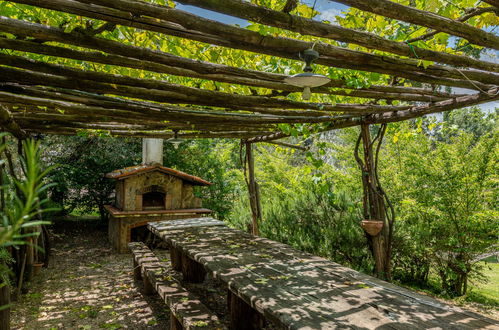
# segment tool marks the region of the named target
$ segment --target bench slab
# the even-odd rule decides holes
[[[133,254],[135,263],[140,267],[142,276],[147,278],[154,289],[166,303],[172,313],[184,329],[226,329],[220,322],[217,316],[212,313],[196,296],[186,290],[175,278],[176,274],[167,263],[161,262],[157,256],[142,242],[131,242],[128,246]]]

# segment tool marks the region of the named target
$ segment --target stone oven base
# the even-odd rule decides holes
[[[131,230],[134,228],[147,225],[147,223],[168,220],[192,218],[196,218],[205,216],[211,213],[211,210],[205,209],[172,210],[157,212],[127,212],[119,211],[113,207],[107,207],[110,214],[108,230],[109,241],[117,253],[129,253],[128,244],[131,240]]]

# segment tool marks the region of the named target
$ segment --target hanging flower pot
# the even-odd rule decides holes
[[[362,220],[361,225],[361,226],[369,235],[373,236],[377,236],[381,231],[383,227],[384,223],[383,221],[366,219],[367,220]]]
[[[39,262],[35,262],[33,265],[33,271],[34,275],[38,275],[40,272],[44,264],[45,263]]]

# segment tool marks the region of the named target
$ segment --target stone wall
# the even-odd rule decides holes
[[[150,186],[160,186],[166,193],[165,209],[182,209],[197,208],[201,207],[201,200],[193,195],[193,185],[174,176],[162,173],[158,171],[151,172],[135,175],[118,181],[116,185],[116,207],[124,211],[138,211],[142,210],[142,195]]]

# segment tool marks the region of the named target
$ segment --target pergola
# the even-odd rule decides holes
[[[389,123],[493,101],[499,98],[499,64],[464,55],[418,47],[415,41],[432,39],[439,32],[465,39],[473,45],[499,50],[499,36],[467,24],[467,20],[481,15],[499,12],[499,1],[487,0],[479,7],[468,9],[463,17],[453,19],[386,0],[335,0],[361,10],[427,28],[426,34],[405,42],[395,41],[371,33],[322,22],[240,0],[176,0],[180,3],[196,6],[264,25],[293,32],[294,38],[259,32],[209,19],[168,6],[133,0],[9,0],[13,3],[30,5],[102,21],[99,27],[80,27],[72,30],[0,16],[0,30],[6,37],[0,37],[0,48],[8,51],[0,52],[0,125],[20,139],[31,133],[41,133],[71,135],[86,130],[104,131],[112,136],[171,138],[176,130],[180,138],[238,138],[250,143],[278,140],[289,135],[281,129],[280,124],[315,124],[315,132],[354,126],[363,126],[364,160],[359,163],[364,169],[365,217],[385,220],[384,196],[376,177],[373,144],[369,135],[368,125]],[[284,83],[287,75],[264,69],[260,71],[174,55],[148,47],[140,47],[100,36],[104,32],[113,31],[118,25],[155,33],[159,36],[172,36],[231,49],[243,50],[250,61],[255,53],[299,61],[302,51],[312,48],[321,54],[315,63],[320,67],[330,67],[374,73],[390,76],[387,84],[353,88],[345,79],[337,78],[324,86],[312,89],[312,93],[343,96],[357,103],[304,102],[285,97],[302,89]],[[249,87],[252,93],[232,93],[177,84],[163,80],[142,78],[106,73],[105,66],[121,67],[170,76],[183,77]],[[57,64],[50,61],[51,56],[79,61],[80,67]],[[453,87],[473,91],[466,94],[451,93]],[[257,195],[255,185],[249,184],[251,196]],[[252,183],[251,149],[249,147],[250,179]],[[348,48],[350,44],[363,47],[364,51]],[[251,203],[257,215],[257,203]],[[31,54],[43,55],[36,59]],[[92,64],[99,64],[97,71]]]

